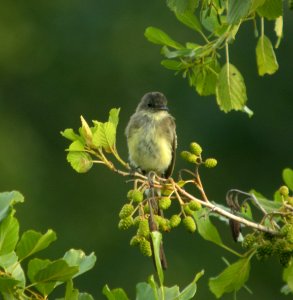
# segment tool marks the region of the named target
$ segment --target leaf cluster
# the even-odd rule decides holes
[[[248,21],[253,23],[257,40],[256,49],[256,58],[259,75],[272,74],[278,70],[278,64],[271,41],[265,34],[264,25],[264,19],[275,22],[275,32],[277,37],[276,48],[278,47],[283,36],[282,0],[201,0],[167,0],[167,4],[179,22],[195,32],[200,36],[195,40],[184,44],[176,41],[161,29],[154,27],[148,27],[145,31],[145,37],[151,42],[162,46],[161,54],[166,58],[160,62],[166,68],[172,70],[177,74],[181,73],[183,77],[187,79],[190,86],[194,88],[198,94],[204,96],[215,95],[219,108],[223,111],[240,110],[252,115],[252,111],[246,106],[247,98],[246,86],[242,75],[236,66],[229,62],[229,45],[233,43],[242,24]],[[224,50],[224,59],[225,63],[221,63],[222,50]],[[257,22],[260,18],[260,34],[259,36]]]
[[[46,299],[58,285],[66,285],[65,293],[64,297],[59,299],[70,300],[93,300],[92,296],[86,293],[81,293],[73,287],[73,278],[78,276],[89,270],[94,266],[96,259],[94,252],[87,256],[83,251],[74,249],[68,250],[62,258],[55,260],[32,258],[36,253],[47,248],[57,238],[55,232],[50,229],[45,234],[32,230],[25,231],[20,237],[19,232],[19,223],[15,216],[15,212],[14,205],[24,201],[23,197],[18,191],[0,193],[0,293],[4,300],[37,300]],[[28,266],[25,272],[24,263]]]

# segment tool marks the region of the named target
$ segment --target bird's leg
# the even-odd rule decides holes
[[[154,213],[153,209],[155,209],[155,211],[158,211],[158,205],[156,202],[155,195],[155,191],[153,182],[153,178],[155,174],[154,172],[149,172],[148,175],[149,184],[151,193],[151,197],[148,198],[148,202],[150,213],[149,221],[149,225],[150,231],[157,231],[158,229],[157,225],[154,218]],[[161,241],[160,248],[160,259],[162,267],[165,271],[167,268],[167,262],[162,242]],[[153,243],[151,242],[152,251],[153,255],[153,259],[155,267],[156,267],[154,255],[155,255],[154,252]]]

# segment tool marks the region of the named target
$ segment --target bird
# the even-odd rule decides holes
[[[135,169],[139,170],[144,174],[150,174],[154,172],[159,176],[167,179],[172,175],[174,168],[176,153],[177,143],[176,126],[174,117],[168,112],[167,99],[165,95],[160,92],[149,92],[142,97],[136,109],[135,113],[131,116],[125,131],[128,147],[130,165]],[[148,200],[151,207],[149,221],[149,226],[151,231],[157,230],[157,226],[153,218],[153,213],[163,216],[163,212],[158,207],[153,196],[153,201]],[[167,262],[162,243],[160,244],[160,258],[163,269],[167,269]],[[160,190],[156,192],[160,197]],[[153,195],[154,197],[154,188],[153,191]]]
[[[129,156],[129,161],[132,167],[140,169],[145,174],[151,171],[156,172],[157,175],[165,178],[169,178],[173,172],[176,154],[177,140],[175,119],[168,113],[167,99],[164,94],[157,92],[149,92],[144,95],[138,105],[134,114],[131,116],[125,131],[128,146]]]

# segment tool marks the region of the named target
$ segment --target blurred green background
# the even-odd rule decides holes
[[[81,248],[88,253],[94,250],[98,259],[94,269],[77,280],[77,288],[91,293],[100,300],[102,287],[106,282],[112,287],[123,286],[133,299],[135,292],[135,284],[146,279],[154,270],[151,261],[140,254],[138,250],[129,247],[130,231],[122,232],[117,230],[118,213],[131,186],[122,178],[99,166],[82,175],[75,173],[67,163],[64,149],[69,145],[59,132],[68,127],[77,129],[80,123],[79,118],[81,114],[88,120],[95,119],[106,120],[111,107],[121,107],[121,118],[118,130],[118,148],[123,158],[127,159],[124,129],[140,98],[146,92],[155,90],[162,91],[169,99],[170,111],[177,119],[178,152],[187,148],[190,141],[197,141],[203,146],[206,156],[215,156],[219,162],[218,168],[211,170],[203,170],[202,177],[208,196],[219,203],[225,203],[225,192],[232,187],[247,191],[254,188],[270,197],[282,183],[281,172],[283,168],[293,166],[292,86],[293,20],[292,12],[286,9],[284,39],[277,53],[280,69],[274,76],[257,77],[255,57],[256,41],[251,23],[245,24],[230,49],[231,62],[242,72],[246,82],[249,100],[248,105],[255,113],[252,119],[241,113],[233,112],[228,115],[220,112],[213,97],[199,97],[182,78],[160,66],[159,47],[148,43],[143,36],[146,27],[152,25],[165,30],[176,40],[200,42],[199,36],[178,23],[163,1],[108,1],[104,0],[22,1],[0,0],[0,135],[1,139],[0,156],[0,191],[16,189],[22,192],[26,198],[25,204],[19,206],[17,212],[23,231],[32,228],[41,231],[51,228],[57,232],[59,240],[41,255],[57,259],[69,248]],[[164,238],[169,267],[166,273],[166,285],[178,284],[182,287],[191,281],[195,273],[204,268],[206,273],[199,283],[198,299],[214,299],[207,286],[207,279],[218,274],[225,266],[221,259],[222,255],[232,262],[236,258],[199,237],[178,228]],[[240,291],[238,299],[283,299],[279,292],[282,282],[280,264],[274,259],[268,262],[255,262],[248,285],[255,293],[250,298],[246,291]],[[230,231],[221,224],[224,240],[234,247],[241,249],[231,241]],[[265,25],[269,35],[274,41],[273,23]],[[175,170],[187,166],[179,158]],[[232,299],[231,294],[223,299]]]

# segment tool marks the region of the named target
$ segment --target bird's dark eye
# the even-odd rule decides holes
[[[150,103],[148,103],[148,107],[152,107],[152,104]]]

